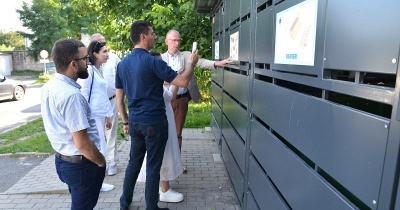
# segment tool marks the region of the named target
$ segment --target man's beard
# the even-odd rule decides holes
[[[89,78],[88,77],[89,75],[87,69],[87,65],[85,69],[79,69],[78,67],[78,74],[77,72],[78,78],[83,79]]]

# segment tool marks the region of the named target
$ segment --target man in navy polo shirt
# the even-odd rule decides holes
[[[163,96],[163,85],[164,81],[168,82],[180,87],[186,87],[188,84],[193,74],[193,68],[199,59],[196,50],[186,62],[187,69],[181,74],[179,74],[169,67],[163,60],[151,56],[148,51],[153,48],[157,37],[153,30],[152,25],[147,21],[136,21],[131,26],[130,31],[131,39],[134,44],[134,48],[131,53],[124,58],[119,64],[117,68],[116,79],[116,99],[118,108],[124,125],[123,129],[125,133],[131,135],[131,142],[130,159],[125,173],[125,177],[123,185],[123,191],[120,201],[120,206],[123,210],[128,209],[132,201],[134,187],[143,162],[146,151],[147,153],[145,195],[147,210],[169,209],[157,207],[159,189],[160,173],[160,169],[168,136],[168,124],[165,112],[165,106]],[[128,101],[129,119],[124,100],[126,95]]]

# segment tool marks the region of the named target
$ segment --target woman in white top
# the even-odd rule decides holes
[[[103,43],[96,41],[94,41],[89,44],[88,51],[90,65],[88,65],[88,71],[89,75],[87,79],[78,79],[77,83],[81,85],[81,91],[83,95],[89,103],[91,111],[91,119],[95,120],[97,129],[100,137],[100,151],[105,157],[107,152],[107,146],[105,138],[105,128],[110,129],[111,127],[111,118],[113,115],[113,110],[109,101],[107,93],[107,82],[103,76],[101,68],[102,64],[106,62],[109,56],[107,46]],[[108,191],[114,189],[113,185],[103,183],[101,191]]]

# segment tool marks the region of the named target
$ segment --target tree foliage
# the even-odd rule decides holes
[[[3,51],[20,50],[24,50],[25,48],[25,46],[24,37],[18,32],[13,31],[7,32],[0,30],[0,51],[3,50]]]
[[[158,40],[154,51],[165,52],[167,49],[164,43],[166,32],[171,29],[179,30],[182,39],[181,46],[181,50],[190,50],[194,41],[198,41],[198,46],[200,57],[211,58],[211,23],[209,17],[205,14],[197,13],[194,7],[194,0],[32,0],[32,5],[23,3],[22,9],[17,11],[24,26],[31,30],[31,33],[25,33],[22,35],[32,40],[32,45],[29,49],[29,53],[36,58],[40,51],[44,49],[50,52],[54,42],[59,39],[68,37],[73,38],[80,39],[82,31],[90,35],[94,33],[101,33],[107,38],[107,45],[115,51],[120,52],[121,58],[133,48],[133,44],[130,40],[130,27],[133,22],[137,20],[148,20],[153,24],[153,28],[158,36]],[[205,76],[202,80],[205,84],[205,90],[208,90],[209,84],[209,72],[197,72],[197,75],[201,75]]]
[[[203,57],[211,57],[211,30],[209,17],[204,14],[200,14],[195,11],[194,4],[194,0],[82,0],[33,0],[31,5],[23,3],[22,9],[17,11],[24,26],[31,30],[31,33],[23,33],[23,35],[32,41],[32,45],[29,49],[31,55],[36,55],[43,49],[50,51],[53,44],[58,38],[68,37],[80,39],[83,28],[88,34],[99,33],[104,34],[108,41],[108,45],[114,50],[121,52],[125,54],[131,50],[133,45],[130,39],[130,33],[129,31],[131,23],[137,20],[147,20],[153,23],[153,27],[159,38],[156,46],[154,50],[161,52],[167,51],[164,42],[166,32],[171,29],[177,29],[181,34],[182,40],[181,49],[186,50],[190,50],[193,41],[197,41],[200,54]]]
[[[31,5],[29,5],[25,2],[23,2],[22,9],[17,11],[23,24],[23,26],[31,30],[31,32],[22,32],[22,35],[30,39],[32,43],[28,50],[29,55],[37,59],[38,55],[41,50],[46,50],[50,52],[53,45],[56,40],[69,37],[72,38],[80,39],[81,35],[81,29],[87,25],[90,20],[84,16],[84,13],[82,8],[77,7],[68,0],[33,0]]]

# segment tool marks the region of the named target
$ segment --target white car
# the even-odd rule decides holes
[[[4,100],[11,99],[17,101],[22,100],[25,95],[27,88],[28,87],[24,84],[18,81],[10,79],[2,75],[0,75],[0,100]]]

